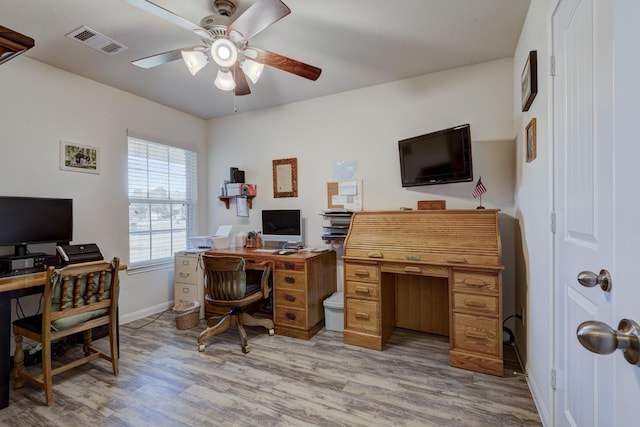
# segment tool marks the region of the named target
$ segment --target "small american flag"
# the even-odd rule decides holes
[[[474,198],[478,198],[479,197],[483,194],[487,192],[486,188],[483,184],[480,177],[477,182],[475,186],[474,190],[472,194]]]

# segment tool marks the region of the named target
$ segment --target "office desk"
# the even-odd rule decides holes
[[[46,277],[46,271],[36,273],[4,277],[0,278],[0,388],[0,409],[7,407],[9,402],[10,374],[11,344],[11,299],[31,294],[42,293]],[[120,271],[127,269],[127,265],[120,265]]]
[[[315,252],[304,251],[289,255],[279,255],[268,252],[263,252],[248,248],[232,248],[221,250],[214,250],[206,253],[214,255],[222,255],[241,256],[248,260],[259,262],[267,260],[274,262],[273,283],[273,317],[276,334],[305,339],[309,339],[324,327],[324,312],[323,301],[337,290],[336,257],[335,251]],[[215,314],[210,307],[205,305],[205,310],[208,316]]]
[[[396,326],[407,327],[400,323],[419,313],[414,313],[416,298],[425,299],[419,311],[435,315],[434,332],[450,336],[450,365],[470,370],[503,376],[502,335],[502,290],[501,275],[503,269],[497,210],[483,209],[479,210],[390,211],[366,211],[354,213],[344,247],[345,315],[344,343],[378,350],[382,350]],[[438,313],[444,313],[444,325],[437,323]],[[403,296],[408,291],[409,297]]]

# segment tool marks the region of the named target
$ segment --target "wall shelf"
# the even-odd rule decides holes
[[[252,199],[256,196],[218,196],[218,199],[222,201],[225,205],[228,210],[230,205],[230,200],[235,199],[238,197],[245,197],[248,199],[248,203],[249,209],[252,209]]]

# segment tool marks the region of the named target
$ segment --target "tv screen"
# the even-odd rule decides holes
[[[15,245],[15,255],[26,255],[26,248],[27,244],[44,243],[66,243],[71,241],[73,229],[72,199],[37,198],[0,196],[0,246]]]
[[[279,210],[262,210],[262,240],[268,242],[288,242],[303,243],[301,209],[281,209]]]
[[[469,181],[473,180],[471,145],[470,128],[469,124],[463,125],[399,141],[399,151],[402,186],[405,187]]]

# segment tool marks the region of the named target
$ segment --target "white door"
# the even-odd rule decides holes
[[[614,387],[613,356],[596,355],[586,350],[576,339],[576,328],[585,320],[598,320],[609,324],[613,322],[612,303],[613,293],[617,291],[614,272],[613,163],[613,123],[612,0],[559,0],[552,14],[552,47],[555,60],[555,74],[552,79],[554,166],[554,201],[556,214],[555,257],[555,323],[556,377],[555,422],[556,426],[611,426],[614,402],[612,398]],[[582,270],[599,273],[604,268],[613,274],[614,289],[606,293],[599,287],[586,288],[578,283],[577,276]]]
[[[603,321],[616,330],[620,320],[625,318],[640,322],[640,288],[636,266],[640,261],[640,199],[637,195],[640,170],[640,142],[638,104],[640,97],[640,54],[636,44],[640,38],[640,2],[632,0],[560,0],[552,16],[553,42],[556,70],[553,80],[554,162],[554,186],[558,228],[555,241],[556,255],[556,342],[557,387],[555,405],[555,425],[614,426],[640,425],[637,408],[640,391],[640,367],[627,363],[620,350],[608,355],[592,354],[581,346],[576,339],[576,327],[585,320]],[[579,271],[588,270],[598,273],[601,268],[609,270],[612,280],[610,292],[603,292],[600,287],[584,288],[575,281]]]

